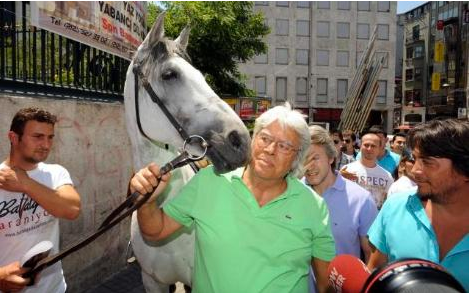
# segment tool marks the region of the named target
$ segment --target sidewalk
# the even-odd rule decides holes
[[[107,279],[102,283],[96,287],[88,291],[87,293],[146,293],[142,281],[141,276],[140,267],[136,261],[135,262],[128,264],[126,268]],[[185,293],[182,283],[178,283],[176,286],[176,290],[175,293]]]

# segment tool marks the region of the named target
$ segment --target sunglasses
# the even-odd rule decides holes
[[[349,143],[352,141],[349,139],[344,139],[344,142],[348,144]]]
[[[338,140],[334,140],[334,144],[336,144],[336,145],[340,143],[340,141]]]

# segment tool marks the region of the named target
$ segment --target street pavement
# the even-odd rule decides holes
[[[146,293],[142,282],[141,275],[140,267],[136,261],[135,262],[128,264],[124,269],[107,279],[102,283],[96,287],[92,289],[87,291],[87,293]],[[173,293],[184,293],[183,285],[179,282],[176,286],[176,291]]]

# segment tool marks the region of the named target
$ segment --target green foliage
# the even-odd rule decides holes
[[[166,35],[175,39],[187,24],[192,28],[188,48],[188,52],[192,59],[192,64],[205,75],[207,81],[217,93],[238,96],[253,96],[254,92],[246,88],[245,82],[246,78],[239,72],[237,63],[247,61],[255,55],[267,52],[267,46],[263,39],[271,30],[264,23],[264,18],[262,14],[253,12],[253,3],[237,1],[204,1],[200,2],[188,1],[179,1],[171,2],[161,2],[167,14],[165,20],[165,29]],[[160,8],[150,2],[149,6],[148,25],[152,25]]]

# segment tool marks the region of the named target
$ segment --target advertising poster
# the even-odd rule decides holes
[[[117,55],[125,59],[131,60],[135,51],[144,39],[146,32],[146,2],[141,2],[83,1],[31,1],[31,24],[37,27],[59,34],[63,36],[88,45],[95,48]]]
[[[255,114],[254,104],[254,100],[247,98],[240,100],[240,110],[239,115],[241,119],[250,119],[254,118]]]

